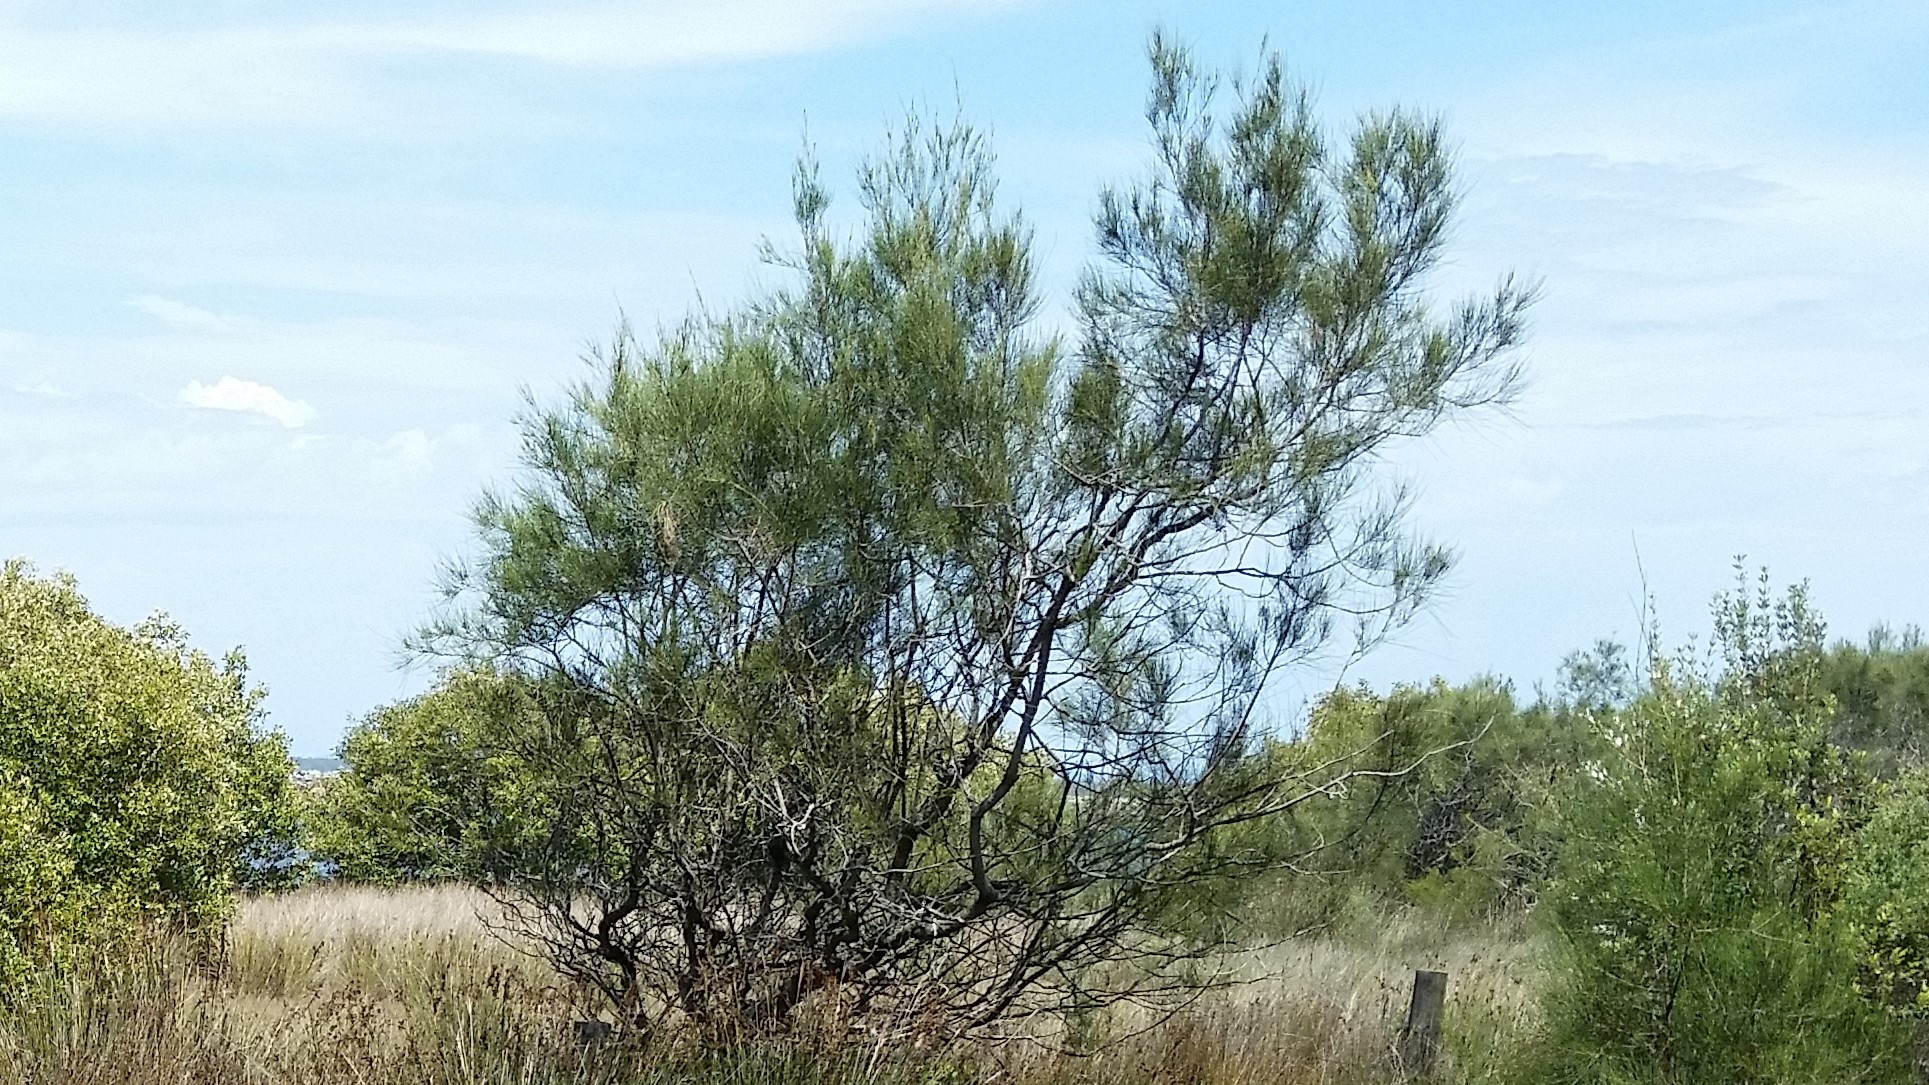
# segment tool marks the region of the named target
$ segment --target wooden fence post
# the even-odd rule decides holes
[[[1447,973],[1438,971],[1416,970],[1414,978],[1412,996],[1406,1022],[1397,1039],[1395,1051],[1400,1071],[1408,1077],[1424,1076],[1432,1071],[1441,1047],[1441,1033]]]

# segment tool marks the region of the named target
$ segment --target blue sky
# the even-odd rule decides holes
[[[1418,522],[1463,555],[1450,592],[1420,623],[1353,673],[1372,682],[1496,671],[1530,684],[1595,636],[1634,633],[1643,577],[1671,633],[1691,633],[1738,552],[1790,579],[1805,577],[1840,634],[1929,616],[1929,5],[1913,0],[1832,3],[1163,3],[1032,0],[648,0],[550,3],[37,3],[0,0],[0,552],[75,572],[94,604],[120,622],[165,609],[211,651],[243,644],[297,753],[326,753],[351,719],[428,681],[397,666],[399,638],[428,611],[435,563],[465,546],[465,510],[483,486],[512,477],[521,390],[549,397],[582,372],[579,354],[624,312],[646,327],[772,281],[754,260],[758,239],[787,237],[789,165],[808,131],[834,182],[909,107],[955,105],[995,134],[1006,198],[1026,208],[1058,306],[1086,255],[1095,190],[1140,166],[1144,38],[1163,25],[1215,63],[1250,63],[1269,39],[1337,123],[1393,103],[1440,112],[1459,146],[1467,195],[1443,288],[1483,285],[1509,269],[1544,278],[1526,395],[1510,415],[1458,426],[1399,452],[1389,467],[1419,488]]]

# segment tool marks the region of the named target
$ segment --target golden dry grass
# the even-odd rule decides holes
[[[33,1085],[380,1085],[427,1082],[473,1085],[693,1082],[769,1085],[885,1085],[909,1082],[1140,1085],[1277,1085],[1387,1081],[1387,1052],[1402,1018],[1414,968],[1449,971],[1447,1080],[1489,1080],[1533,1026],[1534,948],[1506,928],[1448,929],[1410,912],[1387,917],[1364,936],[1303,938],[1229,959],[1225,970],[1251,982],[1206,996],[1179,1015],[1158,1021],[1119,1011],[1086,1026],[1119,1038],[1075,1059],[1033,1043],[986,1044],[908,1063],[888,1051],[759,1051],[700,1058],[609,1051],[588,1059],[568,1039],[567,1022],[599,1010],[592,996],[557,982],[545,963],[501,939],[488,923],[494,905],[474,890],[448,886],[398,889],[323,887],[242,902],[214,966],[164,942],[39,983],[0,1017],[0,1080]]]
[[[352,985],[373,993],[397,998],[420,989],[438,973],[508,971],[539,986],[551,978],[546,964],[505,944],[489,922],[500,915],[490,897],[458,884],[387,889],[370,887],[318,887],[242,901],[228,932],[227,957],[232,978],[242,992],[284,1000]]]
[[[1185,1013],[1155,1022],[1127,1012],[1104,1024],[1111,1035],[1127,1037],[1086,1059],[1068,1060],[1052,1056],[1023,1059],[1017,1077],[1038,1081],[1141,1085],[1148,1082],[1206,1082],[1215,1085],[1378,1081],[1391,1079],[1391,1048],[1406,1015],[1415,969],[1440,970],[1450,974],[1446,1027],[1449,1050],[1439,1075],[1443,1080],[1478,1081],[1500,1077],[1538,1027],[1538,945],[1516,924],[1452,927],[1413,909],[1382,916],[1369,932],[1296,938],[1227,959],[1223,973],[1240,982],[1205,996]]]

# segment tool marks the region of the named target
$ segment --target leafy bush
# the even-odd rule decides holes
[[[1335,690],[1313,708],[1304,740],[1272,752],[1316,762],[1368,752],[1377,770],[1321,801],[1300,806],[1278,828],[1292,839],[1280,849],[1310,856],[1304,865],[1324,870],[1335,887],[1349,892],[1364,888],[1390,900],[1427,904],[1472,917],[1529,903],[1552,855],[1552,801],[1584,758],[1590,734],[1568,706],[1539,704],[1519,708],[1510,685],[1483,677],[1457,687],[1437,679],[1429,685],[1401,685],[1382,696],[1364,688]]]
[[[1836,699],[1837,711],[1831,735],[1838,744],[1868,753],[1872,769],[1886,778],[1929,761],[1929,645],[1924,644],[1921,631],[1911,626],[1898,633],[1878,625],[1861,645],[1841,641],[1832,647],[1823,662],[1822,679]]]
[[[22,562],[0,566],[0,961],[15,969],[39,946],[90,937],[143,917],[199,927],[224,917],[237,884],[272,879],[275,859],[288,851],[294,827],[288,759],[282,737],[260,730],[260,690],[247,687],[243,657],[233,652],[220,664],[188,646],[180,628],[158,617],[126,630],[95,616],[69,577],[39,578]]]
[[[1864,992],[1902,1017],[1929,1018],[1929,776],[1917,771],[1888,787],[1860,836],[1857,856],[1847,878],[1841,911],[1855,931],[1863,951]]]
[[[517,814],[533,801],[534,780],[522,762],[490,742],[490,729],[530,707],[526,689],[517,681],[484,670],[453,672],[432,692],[377,709],[348,733],[339,748],[345,771],[323,785],[312,802],[308,827],[309,845],[316,857],[345,880],[376,883],[448,879],[480,880],[486,876],[492,853],[526,830],[527,821]]]
[[[1549,1008],[1555,1079],[1732,1083],[1907,1079],[1904,1036],[1856,993],[1857,955],[1849,926],[1834,914],[1867,802],[1868,779],[1853,760],[1828,742],[1833,703],[1820,681],[1821,627],[1799,588],[1778,602],[1741,591],[1721,597],[1716,606],[1716,661],[1702,666],[1690,658],[1658,661],[1646,692],[1626,711],[1601,716],[1603,743],[1592,786],[1577,791],[1564,826],[1559,876],[1548,895],[1564,952]]]

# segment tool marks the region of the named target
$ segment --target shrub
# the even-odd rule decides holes
[[[261,730],[260,691],[247,685],[243,657],[233,652],[221,664],[188,647],[181,629],[158,616],[128,630],[94,615],[69,577],[40,577],[21,562],[0,566],[0,951],[14,967],[54,942],[85,939],[139,918],[202,927],[225,916],[237,884],[271,878],[272,859],[287,852],[294,823],[284,739]]]
[[[309,818],[309,845],[317,858],[346,880],[372,883],[485,878],[490,854],[523,831],[527,820],[516,813],[528,803],[533,783],[525,765],[490,742],[490,729],[529,707],[525,690],[513,679],[480,670],[453,672],[433,691],[376,710],[349,732],[339,749],[346,768],[316,794]]]
[[[989,148],[966,128],[909,130],[860,174],[861,233],[843,242],[814,171],[799,174],[793,284],[727,314],[701,315],[651,345],[620,331],[586,383],[526,420],[523,482],[478,507],[479,553],[450,578],[451,607],[423,636],[428,649],[517,670],[544,694],[519,747],[557,786],[547,840],[519,863],[523,929],[547,942],[557,963],[642,1019],[694,1018],[715,1031],[779,1029],[820,1000],[842,999],[869,1024],[931,1020],[962,1031],[1084,1000],[1182,1000],[1205,946],[1149,944],[1144,934],[1201,884],[1278,868],[1277,856],[1219,848],[1224,833],[1341,786],[1352,759],[1278,772],[1250,756],[1277,681],[1348,633],[1359,649],[1409,621],[1451,564],[1448,552],[1413,535],[1377,477],[1385,448],[1512,395],[1530,291],[1512,283],[1448,309],[1430,283],[1456,202],[1451,158],[1437,123],[1402,112],[1372,116],[1333,140],[1275,57],[1250,79],[1221,80],[1165,41],[1154,41],[1151,176],[1100,197],[1097,261],[1080,288],[1076,350],[1042,333],[1027,228],[996,205]]]
[[[1929,1021],[1929,810],[1929,775],[1917,770],[1887,787],[1868,823],[1860,832],[1858,852],[1845,884],[1841,912],[1854,931],[1862,954],[1863,992],[1897,1016],[1919,1022]]]
[[[1717,602],[1718,664],[1699,668],[1690,659],[1661,660],[1647,690],[1629,709],[1602,717],[1604,743],[1594,785],[1577,793],[1566,819],[1558,879],[1549,894],[1563,953],[1549,1011],[1554,1079],[1732,1083],[1907,1079],[1904,1036],[1856,993],[1856,950],[1848,928],[1834,913],[1866,800],[1867,777],[1827,739],[1833,703],[1819,683],[1821,626],[1798,589],[1778,603],[1737,592]]]
[[[1389,899],[1444,906],[1448,911],[1474,917],[1531,902],[1554,848],[1550,807],[1586,754],[1590,740],[1583,722],[1565,705],[1518,707],[1511,687],[1493,678],[1481,678],[1457,687],[1438,679],[1427,685],[1400,685],[1381,696],[1364,688],[1336,690],[1313,708],[1306,738],[1289,752],[1316,762],[1368,749],[1380,774],[1363,778],[1328,799],[1296,810],[1285,829],[1299,851],[1317,848],[1313,862],[1345,888],[1366,887]]]
[[[1923,765],[1929,750],[1929,645],[1924,644],[1921,630],[1910,626],[1898,633],[1878,625],[1861,645],[1841,641],[1830,649],[1824,667],[1824,680],[1838,701],[1833,736],[1840,745],[1867,752],[1873,768],[1884,777]]]

